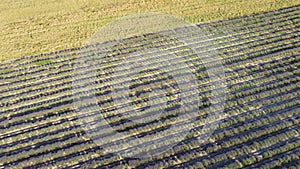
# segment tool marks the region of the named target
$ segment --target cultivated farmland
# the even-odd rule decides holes
[[[230,168],[272,168],[280,166],[300,168],[300,118],[299,91],[300,28],[300,6],[295,6],[274,11],[257,14],[235,19],[202,24],[198,25],[205,33],[209,41],[202,41],[187,33],[186,37],[198,48],[203,48],[201,56],[208,57],[212,50],[222,57],[228,90],[226,103],[221,121],[211,137],[204,142],[200,142],[196,139],[201,133],[205,119],[210,111],[211,83],[204,65],[199,57],[171,39],[165,39],[155,33],[123,39],[124,47],[113,50],[112,55],[108,57],[108,61],[99,66],[105,71],[98,74],[95,86],[95,91],[101,110],[112,127],[118,131],[134,137],[143,137],[155,134],[167,129],[177,115],[180,102],[176,97],[180,92],[173,79],[163,72],[156,70],[148,70],[140,73],[133,82],[129,82],[133,101],[139,107],[147,107],[147,90],[151,84],[163,88],[171,100],[167,106],[167,113],[152,122],[136,123],[116,114],[109,86],[114,82],[110,79],[111,72],[118,66],[118,59],[130,53],[147,46],[170,49],[179,56],[185,58],[198,80],[199,98],[200,102],[198,115],[194,129],[190,131],[183,141],[168,151],[152,158],[137,159],[125,158],[108,152],[93,142],[79,124],[79,117],[75,110],[73,103],[74,95],[73,77],[74,67],[79,58],[89,54],[81,51],[95,52],[91,46],[58,51],[15,59],[0,64],[0,98],[1,102],[0,115],[0,167],[25,167],[38,168],[45,167],[68,168],[81,168],[88,167],[111,168],[115,167],[124,168],[217,168],[225,167]],[[90,118],[98,118],[98,112],[92,111],[85,115]],[[145,114],[146,117],[153,114]]]
[[[210,0],[147,0],[145,1],[135,0],[45,0],[1,0],[0,3],[0,62],[21,57],[59,50],[82,46],[91,35],[101,27],[113,20],[126,15],[147,12],[160,12],[169,14],[183,18],[187,21],[193,23],[208,22],[212,21],[229,19],[262,12],[269,11],[291,6],[300,5],[299,0]]]

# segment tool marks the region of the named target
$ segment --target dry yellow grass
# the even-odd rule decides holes
[[[169,14],[183,18],[188,21],[193,23],[206,22],[237,17],[281,8],[300,4],[299,0],[205,0],[1,0],[0,3],[0,60],[2,61],[23,56],[64,49],[83,45],[87,38],[97,31],[100,27],[113,20],[119,17],[135,13],[148,12],[160,12]]]

